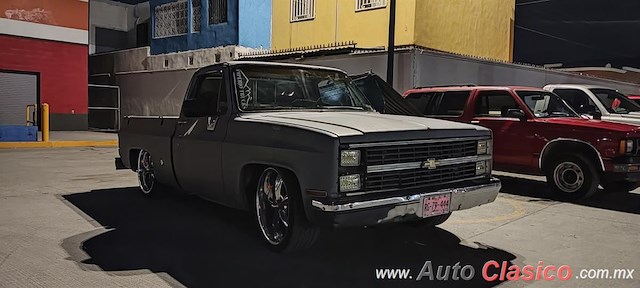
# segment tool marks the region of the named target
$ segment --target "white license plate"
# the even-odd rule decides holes
[[[447,194],[442,194],[426,196],[422,197],[422,216],[423,218],[436,216],[449,213],[450,209],[450,205],[451,193],[445,193]]]

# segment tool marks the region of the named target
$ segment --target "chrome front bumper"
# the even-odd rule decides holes
[[[448,188],[430,192],[411,195],[378,199],[367,201],[356,202],[340,204],[325,204],[315,200],[312,201],[312,206],[324,212],[354,212],[361,209],[390,207],[387,218],[381,220],[389,220],[396,217],[411,214],[421,215],[422,210],[421,199],[426,196],[448,193],[451,193],[450,211],[463,210],[493,202],[496,198],[501,187],[501,183],[499,179],[495,178],[491,178],[488,183],[480,185],[458,188]]]

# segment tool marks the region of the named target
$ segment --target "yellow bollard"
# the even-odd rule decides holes
[[[47,103],[43,103],[42,106],[42,138],[44,142],[49,142],[49,106]]]

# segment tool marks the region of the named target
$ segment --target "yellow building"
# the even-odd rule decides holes
[[[417,45],[432,49],[455,53],[508,61],[512,60],[515,0],[396,0],[396,8],[395,45]],[[360,48],[386,47],[388,40],[389,10],[388,0],[272,0],[272,49],[277,50],[352,41]]]

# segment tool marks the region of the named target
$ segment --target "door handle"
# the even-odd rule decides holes
[[[181,120],[177,121],[178,126],[179,125],[183,125],[188,123],[188,121],[184,120]]]
[[[476,124],[480,123],[480,121],[478,120],[472,120],[471,123]]]

